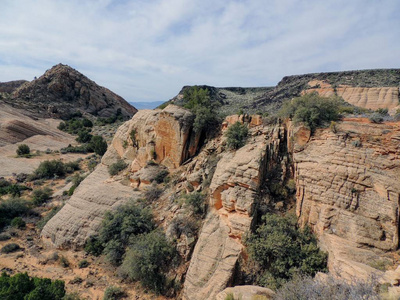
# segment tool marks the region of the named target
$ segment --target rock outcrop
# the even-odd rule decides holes
[[[362,119],[350,119],[338,124],[336,134],[328,129],[318,130],[304,146],[295,146],[293,153],[297,191],[297,214],[301,225],[309,224],[317,234],[324,249],[329,252],[330,270],[341,269],[342,275],[361,277],[361,274],[370,274],[373,269],[374,263],[384,251],[397,250],[399,243],[399,214],[400,188],[398,184],[400,176],[400,123],[372,124]]]
[[[193,138],[191,122],[194,117],[189,111],[171,104],[163,110],[143,110],[136,114],[130,121],[126,122],[118,129],[112,142],[102,159],[102,163],[81,183],[65,206],[47,223],[42,232],[42,236],[50,239],[51,243],[58,247],[82,247],[86,239],[98,229],[105,212],[113,209],[131,199],[139,198],[142,194],[138,191],[134,191],[134,187],[139,187],[141,182],[148,184],[150,174],[144,170],[136,172],[146,166],[147,162],[153,159],[159,163],[172,169],[176,168],[186,159],[193,155],[197,149],[198,138]],[[122,176],[111,178],[108,172],[108,166],[121,158],[130,163],[130,167]],[[163,170],[159,166],[157,170]],[[131,134],[134,129],[135,135]],[[128,182],[131,177],[132,183]]]
[[[30,114],[40,117],[48,117],[65,118],[78,111],[102,117],[108,117],[116,115],[118,113],[127,118],[131,117],[138,111],[122,98],[109,90],[96,84],[85,76],[74,69],[66,65],[58,64],[45,72],[45,74],[34,80],[23,84],[13,92],[9,102],[15,107],[24,109]]]
[[[255,128],[251,131],[253,135],[245,146],[236,151],[225,153],[219,161],[210,186],[210,204],[212,208],[207,216],[194,251],[186,277],[183,294],[183,299],[215,299],[216,295],[230,284],[239,257],[243,248],[241,238],[244,233],[249,230],[253,219],[257,196],[268,165],[267,159],[279,151],[280,145],[285,139],[284,129],[279,126],[265,131]]]
[[[311,88],[304,91],[305,93],[316,92],[322,96],[328,97],[336,94],[341,97],[347,102],[355,106],[375,110],[381,108],[388,108],[393,114],[399,106],[399,87],[353,87],[344,85],[340,85],[335,88],[332,85],[325,81],[318,80],[314,80],[307,83]]]
[[[16,80],[14,81],[4,82],[0,82],[0,93],[5,93],[9,94],[16,90],[18,88],[23,84],[27,82],[26,80]],[[0,98],[1,100],[1,96]]]

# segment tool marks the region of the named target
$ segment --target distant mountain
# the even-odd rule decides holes
[[[66,118],[77,111],[101,117],[110,117],[119,114],[128,120],[138,111],[121,97],[108,89],[99,85],[71,67],[63,64],[58,64],[45,72],[42,76],[32,81],[24,83],[14,90],[9,95],[3,99],[6,103],[11,104],[15,107],[25,110],[27,114],[38,117]],[[18,86],[21,82],[16,82],[13,86]]]
[[[164,101],[155,101],[151,102],[128,102],[136,108],[139,109],[154,109],[160,105],[164,103]]]

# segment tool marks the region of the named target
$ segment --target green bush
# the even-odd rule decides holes
[[[147,233],[154,229],[155,225],[150,210],[141,207],[132,203],[131,203],[118,207],[115,211],[106,213],[100,228],[99,236],[93,236],[88,239],[85,245],[85,251],[94,255],[99,255],[103,252],[109,261],[114,265],[119,265],[121,262],[130,238],[137,235]]]
[[[50,160],[52,161],[47,160],[40,163],[38,168],[34,171],[32,179],[39,179],[43,178],[50,179],[54,177],[55,176],[64,176],[66,172],[64,163],[59,160]]]
[[[377,112],[376,112],[372,114],[371,114],[369,118],[369,120],[373,123],[382,123],[384,120],[383,115]]]
[[[0,205],[0,228],[2,228],[7,225],[9,225],[12,219],[26,215],[29,211],[30,210],[26,201],[22,199],[18,198],[13,198],[1,202]]]
[[[117,175],[117,174],[128,166],[122,159],[120,159],[115,163],[111,164],[108,168],[108,171],[111,176]]]
[[[125,258],[121,267],[122,272],[128,276],[132,280],[141,282],[143,286],[152,290],[158,293],[163,293],[166,285],[166,279],[165,272],[170,262],[174,255],[174,248],[166,239],[165,234],[159,231],[154,231],[147,234],[141,235],[136,238],[126,254]]]
[[[16,217],[11,220],[11,226],[16,228],[18,229],[22,229],[26,227],[26,222],[20,217]]]
[[[76,139],[77,142],[82,143],[86,143],[90,142],[93,136],[92,136],[88,130],[81,130],[79,131],[78,132],[78,137]]]
[[[21,248],[18,244],[14,243],[9,243],[11,244],[7,244],[1,248],[0,252],[6,254],[14,252],[20,250]]]
[[[306,275],[314,276],[318,272],[323,272],[327,271],[327,254],[319,250],[316,239],[307,226],[303,231],[298,228],[295,216],[285,218],[274,214],[267,214],[262,218],[263,222],[257,229],[256,232],[250,235],[246,242],[251,259],[258,264],[260,271],[258,275],[257,284],[274,289],[278,288],[284,283],[289,280],[296,274],[300,273]]]
[[[97,154],[101,156],[105,155],[104,154],[107,150],[107,142],[100,136],[93,136],[89,144],[90,149],[94,149],[92,150]]]
[[[39,206],[46,202],[50,199],[52,195],[52,191],[50,188],[46,187],[42,189],[37,189],[33,191],[33,201],[34,205]]]
[[[62,300],[65,294],[65,289],[64,282],[59,280],[53,281],[47,278],[30,277],[25,273],[20,273],[10,276],[5,273],[3,273],[0,278],[0,299],[13,299],[17,300],[21,299],[28,300]]]
[[[225,134],[225,135],[227,139],[227,146],[232,149],[238,149],[245,145],[246,140],[248,135],[248,129],[246,125],[239,123],[241,122],[236,122],[236,123],[230,126]]]
[[[149,204],[159,199],[163,191],[163,190],[157,187],[157,185],[153,184],[152,185],[148,187],[146,191],[144,192],[145,202]]]
[[[121,299],[125,297],[125,293],[122,289],[118,287],[111,286],[106,288],[104,295],[103,300],[116,300]]]
[[[0,234],[0,241],[5,241],[11,239],[11,236],[8,234]]]
[[[204,214],[205,210],[205,195],[201,193],[197,192],[194,192],[185,196],[185,200],[186,204],[190,206],[192,210],[195,214],[200,215]]]
[[[29,146],[25,144],[20,144],[22,145],[19,145],[16,151],[16,152],[18,156],[23,156],[28,155],[30,154],[30,150]]]
[[[135,147],[139,146],[137,145],[136,134],[136,132],[137,134],[136,129],[132,129],[130,133],[130,138],[132,142],[132,146]]]
[[[310,93],[303,96],[295,98],[290,101],[284,103],[279,113],[280,116],[293,119],[294,123],[304,123],[313,133],[317,127],[323,126],[325,122],[335,121],[340,118],[339,109],[340,106],[343,101],[337,97],[333,97],[325,98],[320,96],[316,93]]]
[[[84,130],[88,131],[88,127],[89,128],[93,127],[93,123],[89,120],[85,118],[75,119],[77,118],[73,118],[67,121],[59,123],[58,129],[62,130],[71,134],[77,134],[81,131]]]
[[[60,258],[60,265],[64,268],[68,268],[70,265],[70,263],[66,257],[62,256]]]
[[[85,268],[89,266],[89,262],[85,259],[83,260],[82,260],[78,263],[78,267],[82,269],[83,268]]]

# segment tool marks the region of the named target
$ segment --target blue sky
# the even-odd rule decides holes
[[[110,89],[130,101],[154,101],[171,99],[184,85],[205,84],[216,86],[273,86],[284,76],[314,72],[378,68],[400,68],[400,0],[394,0],[248,0],[119,0],[2,0],[0,14],[0,81],[23,79],[32,80],[34,76],[40,76],[49,68],[58,63],[68,64],[98,83]]]

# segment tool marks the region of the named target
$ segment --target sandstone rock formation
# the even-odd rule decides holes
[[[23,108],[29,113],[41,117],[67,117],[72,113],[78,111],[85,112],[96,116],[105,117],[116,115],[118,110],[123,117],[129,118],[136,113],[136,109],[119,96],[107,89],[98,85],[74,69],[66,65],[58,64],[45,72],[45,74],[30,82],[26,82],[13,92],[10,102],[15,107]]]
[[[337,133],[333,133],[328,129],[318,130],[308,143],[301,147],[296,148],[293,155],[297,190],[297,214],[301,225],[309,224],[318,235],[322,246],[329,252],[330,270],[340,267],[342,275],[346,273],[350,276],[359,276],[371,273],[374,261],[378,260],[383,251],[397,250],[399,243],[399,202],[400,188],[398,184],[400,173],[399,149],[400,143],[400,123],[373,124],[361,119],[352,119],[339,123]]]
[[[25,80],[17,80],[13,81],[5,82],[0,82],[0,93],[5,93],[9,94],[16,90],[18,88],[27,81]],[[1,100],[1,96],[0,98]]]
[[[139,198],[141,195],[140,191],[134,191],[140,182],[146,183],[149,178],[149,174],[143,170],[132,176],[132,172],[145,167],[147,162],[152,159],[172,169],[176,168],[187,158],[194,154],[197,149],[198,138],[191,138],[191,122],[193,115],[186,110],[171,104],[162,111],[143,110],[136,114],[130,121],[126,122],[118,129],[112,142],[102,159],[102,163],[78,187],[71,198],[55,217],[48,222],[42,232],[42,236],[49,239],[56,247],[82,247],[89,236],[95,233],[99,226],[105,212],[111,210],[132,198]],[[122,177],[110,178],[107,167],[121,158],[131,163],[131,167],[127,169]],[[132,177],[132,185],[128,182],[128,177]],[[131,133],[134,128],[135,132],[133,140]]]
[[[316,92],[322,96],[327,97],[334,95],[335,93],[343,98],[347,102],[353,105],[364,108],[375,110],[379,108],[387,108],[394,113],[399,106],[399,87],[354,87],[343,85],[339,85],[336,89],[330,84],[325,81],[318,80],[314,80],[307,83],[311,88],[304,91],[305,93]]]
[[[255,129],[251,131],[255,134],[245,146],[234,152],[225,153],[219,161],[210,186],[210,204],[213,208],[207,216],[194,251],[186,277],[183,294],[183,299],[214,299],[218,293],[230,284],[238,258],[243,248],[241,238],[244,233],[249,230],[251,225],[258,192],[268,166],[267,160],[273,156],[279,149],[285,137],[283,128],[277,127],[261,132]]]

